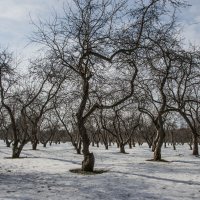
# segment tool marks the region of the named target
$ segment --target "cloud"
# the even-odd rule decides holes
[[[1,45],[10,47],[13,50],[22,54],[30,54],[32,47],[25,47],[29,41],[28,36],[32,33],[33,27],[30,23],[30,15],[35,21],[38,17],[42,19],[47,19],[51,17],[52,11],[54,7],[56,10],[61,11],[63,6],[63,2],[70,2],[71,0],[65,1],[67,0],[0,0],[0,43]],[[195,44],[200,44],[199,32],[200,32],[200,0],[193,0],[188,2],[193,5],[184,9],[179,15],[178,21],[183,25],[183,35],[188,41],[195,42]]]
[[[188,3],[192,5],[181,10],[179,15],[178,16],[178,21],[181,25],[183,27],[183,31],[181,33],[182,35],[185,39],[186,44],[187,44],[191,43],[196,45],[200,45],[200,40],[199,36],[200,28],[200,1],[198,0],[197,0],[188,1]]]
[[[51,16],[51,12],[54,8],[57,10],[61,9],[63,4],[63,0],[1,0],[0,3],[0,45],[4,47],[8,47],[12,50],[21,54],[27,54],[27,52],[31,52],[31,49],[27,49],[26,45],[29,42],[28,37],[31,33],[33,29],[33,25],[30,24],[30,15],[33,20],[35,20],[38,18],[47,18]]]

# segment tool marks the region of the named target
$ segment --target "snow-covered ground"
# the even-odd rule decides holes
[[[0,200],[42,200],[46,199],[50,200],[84,200],[88,199],[95,200],[126,200],[160,199],[158,200],[179,199],[200,199],[200,158],[192,156],[190,151],[188,145],[178,146],[176,152],[170,147],[163,149],[163,158],[172,162],[151,162],[146,160],[152,158],[152,153],[146,145],[136,147],[132,149],[127,149],[128,154],[119,154],[115,145],[106,151],[102,145],[99,149],[95,147],[91,148],[95,155],[96,159],[96,168],[110,170],[106,173],[94,175],[82,175],[69,172],[70,169],[79,168],[82,160],[82,155],[77,155],[70,144],[67,143],[44,148],[40,145],[37,151],[32,151],[30,145],[26,146],[21,156],[26,158],[16,159],[7,159],[11,154],[11,149],[6,147],[4,143],[0,140]]]

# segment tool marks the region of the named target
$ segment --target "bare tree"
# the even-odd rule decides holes
[[[125,150],[125,145],[127,145],[131,140],[135,132],[139,125],[140,120],[140,116],[139,116],[136,114],[137,112],[129,113],[126,109],[123,113],[122,111],[122,107],[121,109],[119,108],[120,109],[114,109],[112,115],[110,110],[110,116],[103,116],[103,112],[101,115],[101,124],[103,129],[107,131],[107,133],[112,135],[116,140],[117,143],[120,148],[120,152],[122,153],[126,153]]]
[[[6,110],[8,114],[10,119],[11,129],[13,136],[13,145],[12,158],[18,158],[24,146],[28,141],[29,140],[29,136],[26,131],[27,129],[24,113],[24,106],[25,105],[21,106],[18,100],[18,95],[22,92],[21,88],[18,83],[19,83],[19,78],[20,76],[16,73],[14,65],[13,58],[12,54],[10,53],[6,50],[2,50],[0,54],[0,87],[1,101],[2,107]]]
[[[41,22],[35,25],[37,29],[33,36],[32,40],[45,46],[50,53],[58,60],[60,64],[70,71],[77,89],[79,97],[76,113],[78,130],[83,142],[83,151],[84,159],[82,163],[82,170],[87,171],[93,171],[94,165],[94,155],[89,150],[90,141],[85,124],[89,117],[97,109],[108,109],[118,105],[129,99],[133,95],[134,89],[134,83],[138,70],[136,62],[138,55],[137,51],[143,46],[147,31],[157,20],[164,13],[167,2],[171,2],[173,5],[177,5],[179,1],[151,0],[147,2],[141,1],[138,4],[134,2],[135,9],[125,9],[127,5],[127,1],[122,1],[102,0],[98,1],[90,0],[73,0],[73,6],[65,9],[65,16],[56,16],[52,22]],[[111,78],[115,73],[115,76],[124,74],[124,80],[126,87],[123,92],[119,92],[113,81],[115,77]],[[108,95],[110,92],[109,87],[115,87],[115,93]],[[103,100],[98,101],[102,91],[104,91]],[[108,83],[103,83],[105,81]]]
[[[58,63],[51,59],[41,58],[43,59],[37,59],[32,62],[30,67],[29,76],[29,81],[32,80],[31,84],[27,84],[24,93],[26,97],[24,102],[20,97],[20,102],[24,105],[23,112],[26,118],[26,121],[29,127],[29,131],[31,136],[32,149],[35,150],[39,141],[38,136],[38,132],[40,128],[42,118],[44,114],[54,108],[53,104],[53,100],[56,96],[61,87],[61,86],[65,79],[65,75],[62,70],[62,74],[61,76],[60,71],[56,71],[57,64]]]
[[[155,126],[157,133],[156,137],[154,141],[152,150],[154,151],[154,156],[153,160],[158,161],[162,161],[161,154],[161,148],[163,144],[165,136],[165,132],[164,125],[167,115],[169,111],[167,106],[170,100],[167,94],[167,88],[168,82],[176,69],[177,60],[180,58],[178,52],[180,48],[180,42],[174,37],[177,29],[174,29],[174,19],[170,23],[159,28],[153,32],[154,34],[150,35],[149,38],[154,48],[149,49],[145,52],[145,56],[144,60],[145,70],[146,74],[142,73],[140,75],[140,88],[138,92],[142,91],[142,94],[139,94],[140,98],[139,103],[139,110],[149,116]]]
[[[1,108],[0,115],[0,138],[5,142],[7,147],[11,147],[10,146],[13,141],[13,138],[11,129],[11,125],[10,123],[8,114],[5,112],[4,112],[3,108]]]
[[[174,111],[179,113],[183,118],[187,124],[190,129],[192,134],[193,146],[193,155],[199,155],[198,146],[198,142],[199,132],[198,134],[199,120],[199,94],[198,90],[199,86],[199,73],[200,75],[199,67],[200,59],[199,54],[200,56],[199,51],[195,51],[191,50],[193,51],[183,51],[181,54],[179,61],[179,71],[178,69],[169,83],[169,94],[167,95],[171,96],[172,102],[172,104],[169,104],[169,108]]]

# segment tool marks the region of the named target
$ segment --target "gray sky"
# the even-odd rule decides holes
[[[33,46],[26,46],[29,42],[29,37],[33,30],[33,26],[31,23],[31,17],[35,22],[39,18],[44,19],[48,19],[51,15],[53,9],[61,9],[63,6],[63,0],[0,0],[0,44],[2,48],[7,48],[12,51],[17,55],[23,59],[32,53],[33,49]]]
[[[183,25],[183,29],[184,28],[182,33],[186,40],[187,41],[191,42],[197,45],[200,45],[200,36],[199,38],[200,30],[200,0],[189,0],[187,1],[191,6],[181,10],[181,14],[180,12],[178,21]]]
[[[33,27],[30,23],[30,15],[34,21],[39,17],[45,19],[50,18],[53,8],[57,10],[62,8],[64,0],[0,0],[0,45],[3,47],[7,47],[13,51],[20,56],[29,55],[32,51],[33,48],[29,46],[27,48],[26,46],[29,42],[28,38],[32,31]],[[179,16],[179,21],[184,27],[182,34],[188,40],[196,44],[200,44],[200,35],[199,37],[200,29],[200,0],[187,0],[192,6],[182,10],[181,14]]]

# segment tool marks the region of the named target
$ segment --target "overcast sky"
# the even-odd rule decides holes
[[[61,9],[63,5],[63,0],[0,0],[0,46],[7,47],[19,55],[28,54],[31,52],[31,48],[25,46],[29,43],[28,38],[33,28],[33,27],[30,23],[30,15],[34,21],[38,17],[46,19],[51,15],[53,8],[57,10]],[[200,0],[187,0],[192,6],[182,10],[182,12],[179,16],[179,22],[184,25],[183,34],[186,38],[188,40],[196,44],[200,44]]]

